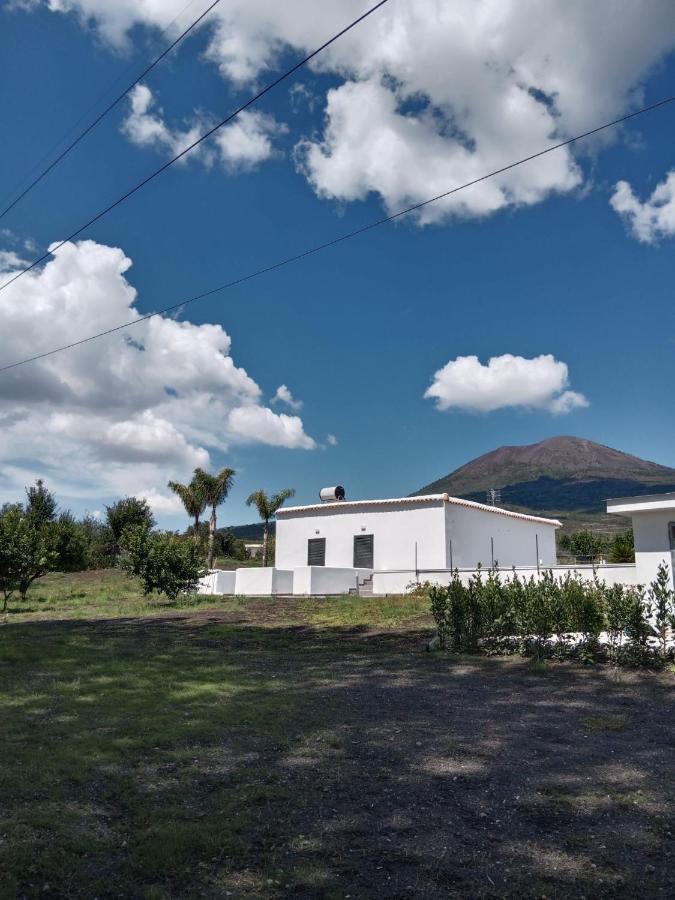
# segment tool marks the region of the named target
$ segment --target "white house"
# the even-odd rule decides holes
[[[276,538],[276,568],[294,573],[293,593],[335,593],[371,582],[374,594],[402,591],[415,578],[446,581],[450,570],[516,566],[548,567],[556,564],[555,529],[561,526],[558,521],[518,513],[441,494],[379,500],[339,501],[279,509],[277,515]]]
[[[670,565],[672,575],[675,571],[675,492],[613,499],[607,501],[607,513],[631,516],[635,545],[635,574],[637,583],[647,584],[653,580],[659,564],[664,561]]]

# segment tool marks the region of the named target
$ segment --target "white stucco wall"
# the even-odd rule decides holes
[[[293,594],[293,572],[273,567],[253,567],[251,568],[240,568],[236,570],[235,594],[246,596],[266,596],[278,594]]]
[[[596,567],[588,566],[542,566],[538,572],[536,566],[522,566],[516,568],[516,574],[520,579],[538,578],[545,571],[551,570],[556,578],[563,578],[569,573],[591,582],[596,575],[609,586],[619,583],[627,585],[645,584],[645,579],[638,577],[637,567],[633,564],[617,564]],[[378,596],[386,594],[403,594],[415,579],[414,571],[400,571],[398,572],[376,572],[373,576],[373,594]],[[428,581],[434,584],[447,585],[452,577],[452,572],[448,571],[422,572],[418,573],[420,582]],[[476,573],[476,569],[459,569],[459,577],[465,585]],[[499,569],[502,579],[509,579],[513,573],[511,569]],[[483,577],[487,576],[487,570],[482,569]],[[652,576],[646,582],[651,581]]]
[[[430,568],[444,568],[446,563],[445,517],[444,500],[432,502],[405,502],[400,505],[368,505],[348,506],[337,503],[329,504],[310,512],[285,512],[277,517],[276,546],[276,564],[285,569],[307,567],[307,554],[308,540],[314,538],[326,538],[325,567],[353,568],[353,537],[362,534],[374,534],[374,569],[415,568],[415,541],[418,546],[418,566]]]
[[[203,578],[198,582],[197,592],[201,594],[212,595],[229,595],[234,594],[235,590],[236,572],[229,570],[212,570]]]
[[[632,516],[635,545],[636,566],[642,583],[649,583],[655,577],[657,569],[660,563],[665,561],[671,569],[672,577],[672,562],[669,535],[669,523],[675,521],[675,510],[670,509],[658,511],[641,512]]]
[[[371,570],[363,569],[323,567],[319,566],[306,566],[293,569],[293,593],[297,595],[316,596],[348,593],[352,589],[356,589],[358,584],[362,584],[371,574]]]
[[[659,494],[613,499],[607,500],[607,512],[631,517],[635,544],[636,567],[640,583],[647,584],[654,580],[660,562],[665,562],[669,567],[675,585],[675,574],[673,570],[673,553],[670,546],[669,524],[675,521],[675,492],[667,492]]]
[[[555,526],[541,522],[451,503],[446,504],[447,549],[446,568],[475,568],[480,564],[484,569],[492,566],[491,537],[494,543],[494,560],[502,568],[537,565],[537,535],[540,565],[551,566],[556,564]]]

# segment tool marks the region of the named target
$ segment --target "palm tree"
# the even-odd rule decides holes
[[[263,540],[262,563],[263,567],[267,565],[268,536],[269,530],[269,521],[274,518],[278,510],[287,499],[295,495],[294,489],[284,489],[270,498],[264,490],[257,490],[250,495],[247,500],[247,505],[255,505],[260,517],[264,523]]]
[[[224,502],[233,483],[235,472],[230,468],[224,468],[214,476],[197,467],[194,473],[194,482],[198,485],[198,489],[203,497],[205,505],[211,508],[211,514],[209,520],[209,532],[207,565],[210,570],[213,566],[214,548],[214,542],[216,527],[216,508]]]
[[[201,484],[195,475],[189,484],[184,484],[173,481],[168,481],[168,488],[178,496],[182,503],[188,516],[192,517],[194,521],[194,536],[196,541],[198,539],[199,523],[200,518],[204,511],[206,506],[206,501],[204,497]]]

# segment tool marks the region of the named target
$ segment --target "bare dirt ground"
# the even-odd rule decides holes
[[[428,897],[675,897],[673,675],[551,664],[537,670],[520,658],[459,658],[423,651],[429,628],[318,627],[299,623],[298,601],[251,602],[242,610],[204,611],[159,618],[17,625],[24,640],[56,635],[67,649],[83,639],[91,654],[119,653],[151,682],[152,706],[134,715],[132,706],[104,720],[117,736],[152,727],[149,718],[166,710],[190,720],[191,730],[151,736],[139,759],[125,749],[124,791],[108,782],[109,758],[65,798],[71,803],[84,792],[89,803],[105,806],[110,839],[99,843],[86,864],[74,857],[67,880],[39,872],[26,879],[14,872],[15,896],[63,896],[67,884],[69,896],[369,898]],[[147,833],[153,816],[183,824],[190,839],[165,832],[175,864],[160,849],[147,853]],[[129,809],[129,779],[144,783],[137,790],[153,814],[139,821]],[[238,688],[219,694],[223,671]],[[106,669],[106,692],[121,674]],[[193,700],[182,696],[192,686]]]

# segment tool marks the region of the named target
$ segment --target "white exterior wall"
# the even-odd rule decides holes
[[[607,500],[607,512],[631,516],[634,536],[636,565],[639,583],[648,584],[654,580],[659,565],[664,561],[669,567],[675,585],[675,572],[673,572],[673,553],[670,546],[669,524],[675,521],[675,493],[667,493]]]
[[[372,570],[367,569],[337,568],[314,566],[306,566],[293,569],[293,591],[294,595],[316,596],[338,594],[346,594],[369,578]]]
[[[276,563],[283,569],[294,569],[307,566],[308,540],[314,538],[326,538],[325,567],[348,569],[353,567],[353,537],[362,534],[374,534],[374,569],[388,569],[415,568],[415,541],[418,546],[418,567],[444,568],[446,564],[445,517],[445,501],[439,500],[434,502],[406,502],[399,505],[369,505],[341,507],[341,503],[329,504],[313,512],[285,513],[277,517],[276,544]]]
[[[240,568],[236,570],[235,594],[246,596],[268,596],[278,594],[293,594],[293,572],[273,567],[253,567],[251,568]]]
[[[656,574],[659,564],[665,561],[671,569],[672,577],[672,563],[668,529],[671,522],[675,521],[675,509],[658,511],[642,512],[633,515],[632,520],[635,544],[636,565],[641,583],[647,584],[653,580]]]
[[[229,595],[234,594],[236,575],[235,571],[223,570],[212,570],[198,582],[197,591],[199,594],[210,595]]]
[[[556,565],[555,527],[544,523],[460,505],[449,502],[446,506],[447,547],[446,568],[475,568],[479,565],[486,569],[492,566],[491,537],[494,542],[494,560],[502,569],[514,566],[537,566],[537,535],[540,565],[548,567]]]

